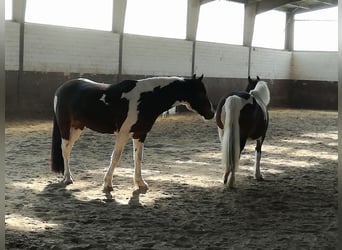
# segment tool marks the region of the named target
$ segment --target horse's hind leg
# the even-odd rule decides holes
[[[139,139],[134,139],[133,142],[133,149],[134,167],[135,167],[134,174],[134,182],[139,188],[139,190],[143,193],[145,193],[148,189],[148,185],[144,180],[142,176],[141,169],[142,161],[143,157],[143,153],[144,145],[143,140]]]
[[[263,138],[259,138],[258,140],[257,138],[257,145],[255,149],[255,163],[254,178],[257,180],[263,180],[263,177],[260,171],[260,167],[261,153],[261,149],[263,141]]]
[[[77,139],[79,138],[82,131],[81,129],[76,129],[72,127],[70,129],[70,134],[69,139],[66,139],[62,138],[62,143],[61,148],[62,146],[62,151],[64,162],[64,175],[63,182],[66,184],[72,184],[73,182],[73,178],[71,174],[69,163],[70,156],[72,148]]]

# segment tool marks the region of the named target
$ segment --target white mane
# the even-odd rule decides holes
[[[270,101],[270,93],[266,82],[262,81],[259,81],[254,89],[250,91],[250,94],[255,97],[258,101],[262,101],[264,105],[264,106],[268,106],[268,105]]]
[[[262,81],[259,81],[254,89],[250,91],[250,94],[254,97],[256,101],[262,109],[263,110],[265,119],[267,118],[267,107],[270,101],[270,93],[266,82]]]

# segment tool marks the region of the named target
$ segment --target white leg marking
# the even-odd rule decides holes
[[[257,180],[263,180],[263,177],[260,171],[260,164],[261,156],[261,152],[259,152],[255,151],[255,163],[254,178]]]
[[[228,177],[228,181],[227,184],[228,188],[235,188],[235,172],[233,171],[231,171]]]
[[[72,148],[77,139],[79,138],[82,131],[83,130],[71,128],[70,131],[70,136],[69,140],[63,139],[62,140],[62,151],[64,162],[64,176],[63,181],[65,184],[69,184],[73,183],[73,179],[71,173],[69,163],[70,156]]]
[[[138,186],[140,191],[144,193],[148,190],[148,185],[144,180],[142,176],[141,169],[142,162],[143,156],[144,143],[140,142],[139,139],[133,139],[133,150],[134,168],[135,166],[134,173],[134,184]]]
[[[113,191],[112,181],[113,177],[113,174],[115,169],[119,163],[123,150],[129,138],[129,134],[123,133],[125,134],[119,133],[117,137],[114,149],[111,158],[110,164],[105,175],[104,180],[103,190],[104,192],[108,192]]]
[[[58,97],[56,96],[54,96],[54,113],[56,114],[57,107]]]
[[[224,135],[224,130],[219,128],[218,129],[219,139],[222,144],[223,133]]]

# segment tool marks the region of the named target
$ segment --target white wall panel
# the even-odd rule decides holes
[[[293,52],[291,69],[292,71],[291,78],[297,80],[319,80],[334,81],[338,81],[338,52],[301,52],[297,51]]]
[[[292,52],[279,50],[256,48],[252,48],[251,55],[251,59],[250,76],[253,78],[257,76],[257,74],[260,78],[269,79],[291,79],[291,62]]]
[[[188,76],[191,74],[192,48],[192,43],[188,41],[173,39],[131,35],[125,34],[123,41],[123,55],[122,72],[123,74],[142,75],[169,75]]]
[[[32,24],[25,24],[24,70],[46,72],[117,74],[119,66],[119,35],[111,32]],[[122,73],[129,75],[174,75],[187,76],[191,75],[192,59],[192,42],[183,40],[142,36],[125,34],[123,41]],[[253,78],[258,74],[261,78],[274,79],[314,80],[333,81],[338,81],[338,59],[337,52],[324,52],[298,51],[292,52],[259,48],[253,48],[251,52],[251,63],[250,74]],[[195,74],[203,74],[207,77],[228,78],[246,78],[248,74],[248,48],[241,46],[203,42],[196,42],[195,63]],[[18,70],[19,64],[19,24],[11,21],[5,21],[5,70]]]
[[[118,61],[119,35],[109,32],[70,28],[45,25],[26,24],[25,29],[25,36],[24,71],[31,71],[58,72],[100,73],[105,74],[116,74],[118,71]]]
[[[14,22],[6,21],[5,24],[5,70],[18,70],[19,68],[19,44],[20,30],[20,26],[19,24]]]
[[[198,74],[203,74],[208,77],[240,78],[246,78],[248,71],[248,48],[240,46],[222,44],[203,42],[196,42],[195,67],[195,72]]]

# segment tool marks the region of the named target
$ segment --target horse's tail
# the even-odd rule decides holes
[[[61,144],[62,140],[60,131],[56,117],[56,116],[54,113],[53,126],[52,141],[51,160],[51,170],[57,173],[63,173],[64,171],[64,162],[62,153]]]
[[[239,121],[240,111],[243,105],[240,99],[240,97],[236,96],[231,96],[227,98],[224,106],[225,108],[225,115],[226,113],[225,119],[223,136],[222,143],[222,163],[226,168],[226,173],[238,171],[237,170],[239,166],[240,148],[240,132]]]

